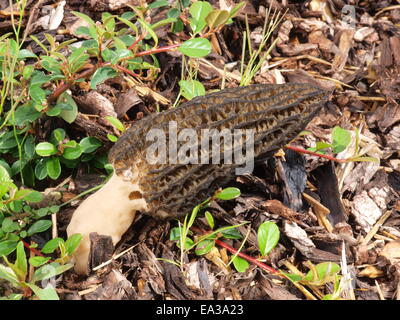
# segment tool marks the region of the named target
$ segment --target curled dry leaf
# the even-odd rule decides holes
[[[384,272],[376,267],[371,265],[369,266],[368,266],[358,273],[358,276],[361,277],[367,277],[373,279],[384,276]]]
[[[284,227],[284,232],[287,237],[291,239],[296,248],[302,252],[309,252],[316,248],[315,244],[309,238],[306,232],[294,222],[285,222]]]

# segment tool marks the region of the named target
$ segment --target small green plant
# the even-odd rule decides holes
[[[268,221],[261,224],[258,228],[257,233],[258,247],[260,251],[261,255],[260,260],[267,256],[270,252],[274,249],[278,242],[280,237],[280,232],[278,226],[274,222]],[[244,259],[234,254],[233,262],[235,269],[239,272],[244,272],[249,268],[249,263]]]
[[[324,285],[328,283],[333,283],[334,287],[333,289],[333,293],[325,295],[322,300],[333,300],[340,299],[341,288],[340,285],[340,280],[341,278],[339,274],[341,270],[340,266],[338,264],[331,262],[323,262],[316,265],[312,264],[309,260],[306,263],[310,270],[305,275],[293,274],[286,273],[282,272],[286,278],[293,282],[298,282],[304,285],[311,286],[316,286],[316,287]]]
[[[114,117],[110,116],[106,116],[105,118],[114,128],[118,130],[121,134],[125,132],[126,130],[124,126],[121,121]],[[118,139],[119,138],[114,135],[110,134],[108,134],[107,137],[111,142],[116,142]]]
[[[332,143],[328,143],[320,141],[316,142],[316,147],[306,149],[313,152],[318,152],[322,154],[326,154],[326,149],[331,148],[332,152],[335,153],[339,153],[346,149],[347,147],[351,142],[351,136],[350,132],[338,126],[336,126],[332,131],[331,135]]]
[[[54,130],[51,134],[49,142],[44,142],[38,143],[35,147],[36,154],[42,157],[36,162],[35,171],[35,175],[37,179],[42,180],[48,176],[52,179],[57,179],[61,173],[61,162],[69,168],[75,168],[81,160],[83,162],[88,162],[95,159],[95,151],[103,145],[99,140],[93,137],[84,137],[78,144],[76,141],[68,139],[64,129],[59,128]]]
[[[182,226],[179,221],[179,226],[171,229],[170,236],[170,240],[177,241],[177,245],[181,250],[181,261],[179,265],[183,267],[183,257],[185,253],[193,249],[196,255],[204,255],[211,251],[218,239],[232,239],[239,240],[244,238],[236,228],[247,223],[246,221],[239,225],[220,227],[214,231],[215,223],[212,214],[206,209],[212,199],[227,200],[234,199],[240,195],[240,189],[230,187],[216,192],[213,196],[194,208],[191,214],[186,215]],[[280,236],[279,230],[275,223],[271,222],[265,222],[259,226],[257,237],[260,251],[262,255],[260,259],[269,254],[272,249],[276,246]],[[201,210],[204,210],[204,216],[211,230],[204,235],[193,238],[193,234],[190,229],[193,225]],[[249,266],[248,262],[237,255],[241,249],[232,257],[231,261],[238,272],[245,272]],[[245,241],[241,244],[244,245]]]
[[[203,1],[196,1],[188,8],[189,18],[185,19],[188,23],[193,35],[199,35],[205,38],[209,34],[218,32],[224,25],[231,23],[233,18],[245,4],[245,2],[241,2],[230,10],[219,10],[213,9],[209,2]],[[205,89],[203,85],[200,81],[196,80],[197,76],[197,67],[194,66],[195,62],[190,61],[190,59],[203,57],[205,52],[210,52],[211,48],[205,40],[207,39],[202,38],[201,41],[196,39],[189,40],[180,46],[179,50],[186,55],[182,57],[182,72],[181,79],[179,82],[180,90],[178,100],[181,95],[188,100],[190,100],[198,96],[205,95]]]
[[[240,86],[245,86],[250,84],[255,75],[260,69],[263,64],[267,59],[269,54],[273,49],[279,40],[278,36],[268,48],[264,53],[264,50],[273,32],[278,26],[282,20],[284,16],[284,14],[274,12],[271,18],[271,5],[266,13],[264,24],[261,35],[262,35],[262,39],[259,45],[257,50],[254,50],[250,40],[250,29],[246,15],[246,30],[243,34],[242,60],[241,63],[241,79]],[[246,48],[248,52],[249,57],[247,62],[245,65]]]
[[[43,197],[41,193],[30,189],[18,189],[14,183],[6,169],[0,165],[0,256],[7,255],[15,249],[19,240],[23,238],[32,236],[33,234],[45,231],[51,227],[51,221],[43,218],[48,215],[58,211],[58,206],[53,206],[37,209],[33,209],[29,204],[42,201]]]
[[[183,260],[184,254],[194,249],[195,255],[204,255],[211,251],[219,240],[224,238],[228,239],[241,240],[243,237],[236,228],[249,222],[244,222],[240,225],[221,227],[214,230],[215,224],[214,218],[210,212],[206,210],[211,200],[215,199],[226,200],[233,199],[240,195],[240,190],[236,188],[227,188],[221,191],[217,191],[213,196],[197,206],[193,209],[191,214],[186,215],[182,225],[178,220],[178,227],[171,228],[170,235],[170,240],[175,241],[181,252],[181,257],[180,262],[168,260],[167,261],[177,265],[183,270]],[[325,262],[315,265],[308,261],[306,264],[310,270],[307,274],[303,275],[287,273],[279,270],[273,271],[292,282],[298,282],[304,285],[313,286],[321,286],[331,282],[334,286],[333,293],[325,295],[322,299],[329,300],[340,299],[341,290],[339,273],[341,269],[338,264],[330,262]],[[258,227],[257,234],[258,247],[260,251],[260,255],[257,259],[258,262],[265,258],[276,246],[280,238],[280,232],[278,227],[274,222],[268,221],[263,223]],[[248,260],[253,262],[257,260],[248,256],[245,259],[239,256],[247,237],[246,237],[238,250],[230,250],[234,253],[228,266],[231,262],[238,272],[246,272],[249,266]],[[197,236],[190,230],[193,226],[196,219],[201,211],[204,211],[204,216],[210,228],[210,231],[201,236]]]
[[[193,225],[200,211],[206,209],[211,201],[215,199],[226,200],[234,199],[240,195],[240,190],[236,188],[227,188],[217,192],[210,198],[195,207],[190,214],[186,215],[183,224],[178,221],[178,227],[171,228],[170,235],[170,240],[177,241],[177,245],[181,250],[181,260],[179,264],[183,268],[183,258],[185,253],[193,249],[195,250],[195,254],[200,255],[207,254],[215,245],[215,241],[220,238],[233,239],[240,239],[242,238],[241,234],[237,231],[236,227],[247,223],[246,221],[239,225],[222,227],[208,233],[195,239],[192,238],[193,234],[190,229]],[[205,211],[205,217],[212,231],[214,229],[215,223],[213,217],[210,212]]]
[[[329,143],[321,141],[317,141],[315,147],[309,148],[306,150],[313,152],[321,154],[327,154],[327,149],[331,149],[334,154],[340,153],[346,149],[350,145],[352,141],[352,137],[350,132],[336,125],[331,132],[331,139],[332,143]],[[355,142],[354,155],[346,160],[346,162],[357,161],[365,161],[378,162],[379,160],[375,158],[371,157],[364,157],[359,154],[359,134],[358,130],[355,130]]]
[[[41,255],[29,258],[29,263],[33,268],[37,268],[32,276],[28,280],[27,261],[24,249],[25,240],[35,234],[47,231],[52,225],[51,220],[44,218],[49,215],[58,212],[59,206],[55,205],[38,209],[32,208],[32,205],[43,200],[43,196],[40,192],[29,189],[20,189],[15,185],[8,172],[4,167],[0,165],[0,254],[7,266],[0,264],[0,279],[6,280],[15,288],[22,292],[22,294],[11,293],[6,299],[21,299],[23,296],[31,298],[32,292],[41,299],[56,299],[57,295],[54,288],[40,288],[34,283],[51,278],[71,268],[73,265],[68,263],[72,256],[72,254],[79,244],[81,237],[80,235],[73,235],[66,242],[62,239],[58,238],[51,240],[44,246],[41,252],[37,251],[36,246],[30,246],[30,250]],[[50,257],[44,257],[43,254],[53,253],[57,249],[59,249],[59,257],[52,261]],[[15,263],[10,263],[10,257],[16,250],[16,258]]]
[[[56,249],[60,249],[60,257],[51,262],[51,257],[37,256],[27,259],[24,247],[23,241],[19,241],[16,247],[16,258],[14,263],[10,262],[6,255],[1,255],[7,266],[0,264],[0,279],[7,281],[17,292],[9,293],[7,297],[1,297],[0,299],[11,300],[18,300],[24,298],[37,298],[41,300],[59,300],[58,294],[53,286],[49,284],[49,280],[66,271],[73,267],[73,264],[69,263],[73,253],[78,246],[81,240],[81,235],[76,234],[65,240],[58,238],[53,239],[46,243],[41,252],[44,253],[53,253]],[[31,277],[28,274],[28,265],[35,269]],[[44,288],[39,287],[36,283],[41,281]]]

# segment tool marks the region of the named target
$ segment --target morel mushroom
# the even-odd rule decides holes
[[[264,85],[259,84],[245,87],[231,88],[193,99],[177,108],[151,115],[135,123],[118,141],[110,151],[109,162],[114,166],[115,172],[108,182],[98,191],[83,201],[74,213],[67,230],[68,235],[79,233],[84,237],[75,254],[75,270],[79,273],[87,273],[90,248],[89,234],[93,232],[111,237],[115,245],[133,222],[137,210],[158,218],[176,218],[187,214],[194,206],[207,198],[234,177],[236,170],[243,165],[243,161],[212,162],[215,158],[220,159],[230,153],[242,152],[250,139],[236,139],[234,144],[222,143],[221,135],[211,144],[218,147],[211,152],[203,148],[190,159],[195,161],[176,161],[201,143],[190,138],[202,136],[202,131],[215,129],[216,132],[240,130],[250,130],[252,134],[253,152],[252,156],[256,162],[263,161],[295,137],[318,112],[327,100],[330,93],[307,84]],[[158,136],[169,149],[169,160],[165,151],[161,149],[154,153],[154,135],[149,135],[152,131],[162,135]],[[191,135],[188,141],[177,138],[177,132],[183,132],[188,128]],[[206,147],[212,136],[207,136]],[[166,161],[153,161],[155,157]],[[149,160],[149,152],[155,156]]]

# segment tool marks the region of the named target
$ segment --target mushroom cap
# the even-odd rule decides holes
[[[242,151],[245,146],[245,140],[235,146],[226,146],[220,141],[209,146],[217,144],[221,147],[219,151],[208,153],[205,157],[209,162],[201,161],[199,153],[197,163],[176,163],[170,156],[170,150],[183,148],[194,143],[190,140],[178,141],[174,147],[175,131],[171,129],[175,122],[178,135],[186,129],[200,138],[205,129],[216,129],[218,133],[224,130],[252,129],[254,133],[254,155],[256,163],[264,160],[299,134],[327,101],[329,92],[308,84],[285,84],[281,85],[259,84],[244,87],[224,89],[218,92],[195,98],[177,108],[154,114],[134,123],[119,139],[109,153],[109,161],[114,167],[117,175],[139,187],[140,192],[136,190],[129,195],[135,199],[143,198],[147,205],[147,213],[155,217],[164,218],[173,218],[183,216],[192,210],[193,206],[206,199],[235,176],[235,169],[243,166],[243,163],[226,163],[222,160],[216,164],[212,164],[212,156],[219,154],[220,159],[224,159],[224,151]],[[149,162],[149,152],[154,144],[154,133],[164,135],[166,146],[166,157],[162,163]]]

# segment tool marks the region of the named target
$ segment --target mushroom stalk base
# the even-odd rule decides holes
[[[147,211],[147,205],[145,200],[142,198],[129,199],[133,191],[136,194],[141,191],[138,185],[134,184],[129,180],[127,181],[114,173],[108,182],[99,190],[84,200],[74,212],[70,223],[67,228],[68,237],[74,234],[81,234],[83,238],[79,246],[74,254],[75,266],[75,271],[80,274],[89,274],[88,261],[90,250],[90,241],[89,237],[90,233],[95,232],[101,235],[111,236],[114,246],[118,243],[123,235],[131,225],[135,217],[136,211]]]

